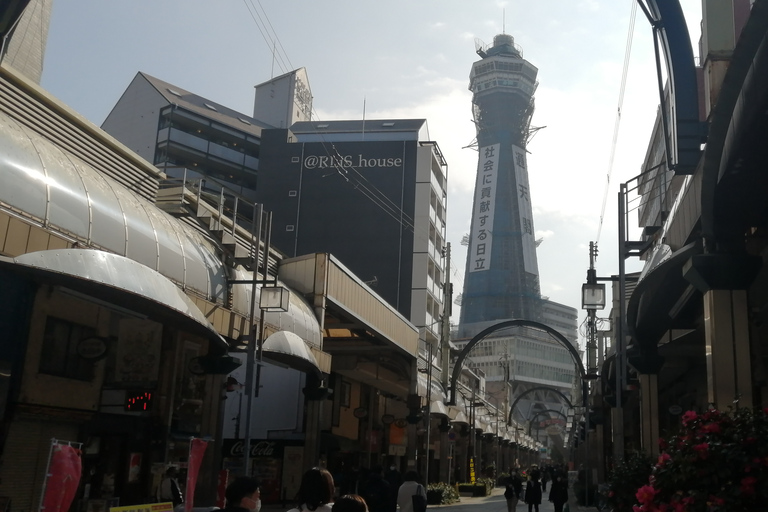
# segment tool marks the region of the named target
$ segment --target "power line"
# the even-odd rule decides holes
[[[630,20],[625,51],[624,60],[620,90],[613,135],[608,166],[608,170],[602,204],[597,234],[595,242],[599,242],[601,232],[603,224],[607,200],[610,184],[616,148],[626,86],[635,21],[637,5],[636,0],[630,0],[631,6]]]

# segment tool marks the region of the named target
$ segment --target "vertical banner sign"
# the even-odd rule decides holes
[[[498,175],[498,166],[500,143],[480,148],[472,220],[472,229],[469,256],[469,272],[485,271],[489,270],[491,261],[492,235],[495,206],[496,186]]]
[[[45,492],[42,502],[44,512],[64,512],[68,511],[78,488],[81,476],[82,465],[80,455],[80,450],[68,445],[55,443],[52,448],[51,457],[49,463]]]
[[[536,254],[535,236],[533,224],[533,216],[531,203],[527,168],[526,153],[524,149],[516,146],[512,146],[514,158],[515,177],[516,177],[520,223],[520,227],[522,235],[522,241],[524,268],[527,273],[538,274],[538,268]]]
[[[193,506],[196,483],[201,463],[207,446],[207,442],[198,438],[194,438],[190,440],[188,471],[187,476],[186,487],[185,512],[192,512]]]
[[[470,469],[470,484],[475,484],[476,482],[476,478],[474,461],[474,457],[470,457],[469,461]]]

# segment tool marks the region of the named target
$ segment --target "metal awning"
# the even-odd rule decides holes
[[[274,363],[302,371],[320,373],[319,366],[316,359],[302,338],[292,332],[286,331],[279,331],[269,336],[263,343],[262,347],[264,359]]]
[[[462,409],[457,406],[448,406],[448,416],[451,423],[469,425],[469,421],[465,413]]]
[[[431,380],[431,389],[428,388],[429,379],[427,375],[419,373],[417,379],[417,395],[430,398],[434,400],[438,399],[444,401],[446,400],[446,394],[439,379],[433,377]]]
[[[229,346],[200,310],[178,286],[158,272],[133,260],[116,254],[87,249],[62,249],[26,253],[15,258],[0,260],[0,267],[17,272],[25,272],[34,276],[45,278],[47,282],[64,286],[78,292],[139,312],[161,317],[169,315],[183,322],[188,330],[216,341],[224,347]]]
[[[432,401],[430,407],[430,416],[440,416],[449,417],[449,413],[448,410],[442,401]]]
[[[630,335],[640,343],[655,347],[662,335],[671,328],[680,328],[679,314],[694,291],[692,285],[683,276],[682,267],[692,256],[701,250],[698,243],[692,243],[672,252],[668,247],[662,246],[648,262],[627,304],[627,324]]]

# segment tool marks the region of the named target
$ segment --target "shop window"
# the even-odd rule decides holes
[[[80,342],[96,335],[96,331],[91,328],[53,317],[47,317],[39,366],[40,373],[66,378],[85,381],[93,381],[94,373],[94,361],[79,356],[78,349]]]

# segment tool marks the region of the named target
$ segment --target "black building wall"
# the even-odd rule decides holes
[[[272,244],[288,256],[296,256],[318,252],[331,253],[362,280],[368,282],[375,280],[372,289],[405,316],[410,317],[414,243],[414,224],[416,168],[416,141],[293,142],[289,130],[263,130],[256,199],[273,213]]]

